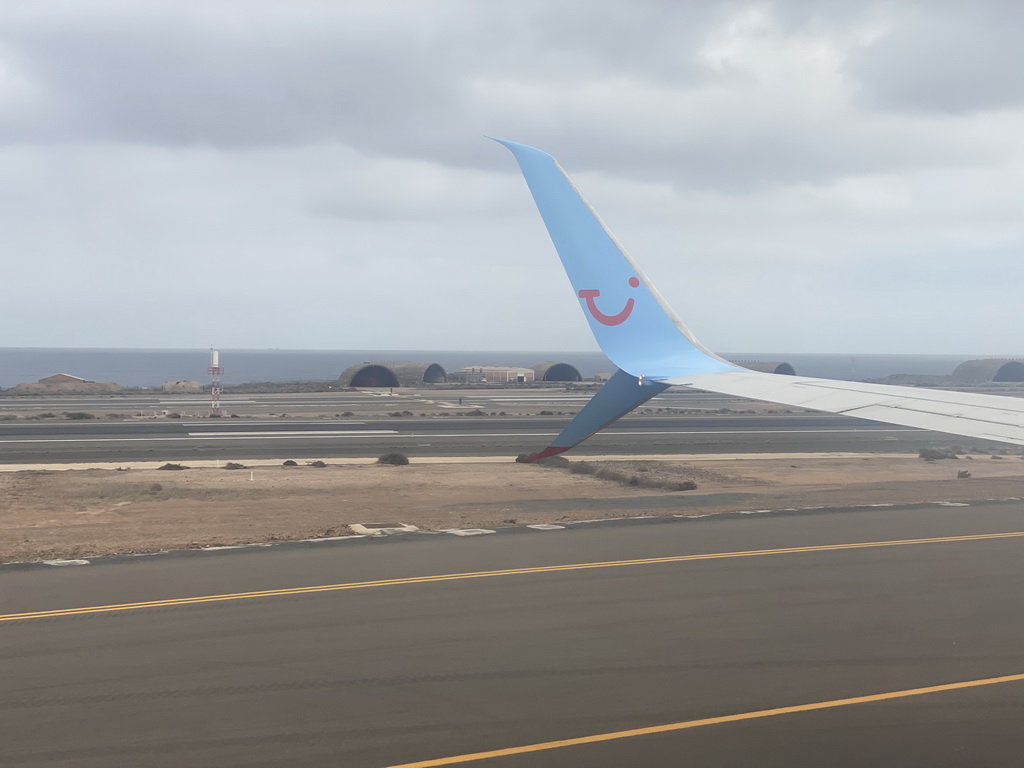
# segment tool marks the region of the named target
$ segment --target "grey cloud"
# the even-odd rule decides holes
[[[904,171],[936,165],[972,164],[990,156],[986,147],[965,147],[960,143],[941,136],[924,137],[911,131],[894,130],[888,135],[861,125],[856,130],[825,133],[798,126],[770,125],[760,122],[740,125],[724,125],[716,135],[704,135],[672,141],[657,136],[647,141],[598,145],[596,137],[584,138],[567,152],[563,164],[585,170],[601,169],[626,178],[648,181],[667,180],[679,189],[704,189],[736,194],[773,186],[795,184],[826,184],[842,176]]]
[[[280,145],[343,138],[355,125],[374,126],[404,117],[428,122],[447,111],[446,93],[433,85],[437,74],[430,66],[416,66],[411,24],[393,26],[384,37],[348,27],[336,12],[318,23],[312,19],[298,31],[277,28],[265,17],[231,30],[174,12],[143,15],[137,12],[82,20],[82,25],[50,25],[41,19],[6,35],[6,45],[18,53],[43,100],[59,105],[58,110],[18,133],[7,130],[8,141],[85,139],[178,145],[205,144],[226,148],[264,144]],[[398,92],[404,95],[399,109],[391,101]]]
[[[914,350],[898,323],[913,317],[917,334],[936,305],[988,308],[1021,284],[1022,111],[949,114],[962,94],[942,105],[928,69],[941,36],[959,27],[962,49],[1007,48],[987,5],[802,2],[400,2],[233,2],[0,3],[0,226],[13,261],[7,272],[5,344],[206,346],[213,332],[224,346],[591,348],[592,342],[511,156],[482,133],[533,143],[555,154],[701,337],[717,349],[785,347]],[[1019,347],[1019,328],[973,311],[956,318],[958,336]],[[914,58],[904,81],[885,79],[893,51]],[[1010,104],[1011,85],[1005,77],[979,100]],[[847,306],[828,333],[806,319],[832,312]],[[771,304],[755,324],[723,296],[750,307]],[[930,342],[938,352],[950,337],[945,328]],[[872,42],[864,30],[889,29]],[[100,303],[116,312],[93,318]]]
[[[218,3],[220,10],[230,9],[233,23],[199,12],[196,5],[156,5],[153,12],[131,3],[68,11],[73,19],[21,12],[7,17],[2,40],[39,91],[39,99],[58,105],[57,113],[41,114],[36,125],[5,129],[7,141],[83,137],[174,144],[205,143],[227,147],[257,143],[273,144],[338,139],[373,146],[381,137],[426,136],[472,117],[464,86],[478,72],[499,72],[508,77],[545,77],[571,84],[601,71],[692,78],[697,70],[687,58],[701,26],[687,21],[705,14],[688,5],[593,3],[552,4],[529,1],[506,6],[468,2],[304,4],[305,13],[295,11],[296,3]]]
[[[770,114],[737,96],[727,103],[702,104],[700,93],[742,83],[754,74],[710,70],[697,54],[709,35],[750,5],[741,3],[611,2],[548,3],[538,0],[506,4],[469,2],[308,4],[247,2],[214,4],[215,13],[200,4],[111,4],[85,10],[65,5],[65,15],[9,11],[0,40],[23,79],[34,89],[37,107],[0,120],[0,140],[12,144],[43,141],[129,142],[174,147],[205,145],[227,150],[337,142],[367,153],[418,159],[456,166],[495,167],[495,149],[479,137],[492,133],[545,146],[582,171],[600,168],[645,179],[667,179],[682,187],[706,186],[735,191],[757,185],[826,181],[846,173],[974,159],[973,154],[938,138],[922,141],[899,132],[844,130],[842,116]],[[780,34],[798,34],[840,23],[800,2],[771,6]],[[617,99],[632,84],[653,91],[639,111]],[[501,87],[538,94],[502,101]],[[672,107],[675,99],[698,94],[693,107]],[[666,103],[658,105],[658,88],[664,91]]]
[[[1024,5],[1014,0],[985,0],[967,3],[940,2],[896,3],[887,6],[893,17],[892,29],[872,45],[856,53],[847,64],[846,71],[862,84],[862,99],[869,105],[889,111],[958,114],[1024,105],[1024,44]]]

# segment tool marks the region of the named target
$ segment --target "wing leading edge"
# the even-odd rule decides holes
[[[1011,397],[769,374],[739,367],[713,354],[696,339],[603,223],[552,156],[523,144],[495,139],[513,151],[595,337],[603,352],[620,370],[547,448],[525,460],[534,460],[564,452],[670,386],[681,386],[986,440],[1024,445],[1024,399]]]

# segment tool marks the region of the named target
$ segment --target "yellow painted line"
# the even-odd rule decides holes
[[[1011,675],[967,681],[812,703],[660,725],[547,742],[395,765],[390,768],[431,768],[529,753],[683,730],[700,727],[826,709],[855,705],[998,684],[1024,681],[1024,674]]]
[[[1024,531],[944,537],[882,541],[715,553],[533,567],[410,577],[370,581],[323,585],[179,598],[131,603],[104,605],[9,614],[0,614],[0,622],[104,613],[262,598],[291,596],[358,589],[532,574],[686,562],[764,556],[943,543],[964,542],[1024,537]]]

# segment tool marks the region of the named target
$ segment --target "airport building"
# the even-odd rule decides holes
[[[486,383],[493,384],[516,383],[526,383],[535,381],[535,374],[534,369],[511,366],[466,366],[448,380],[469,383]]]
[[[449,376],[449,380],[470,383],[519,383],[542,382],[577,382],[583,379],[579,370],[571,364],[555,361],[544,361],[527,368],[515,366],[468,366]]]
[[[576,367],[567,363],[555,361],[544,361],[530,367],[516,366],[484,365],[467,366],[449,374],[439,363],[429,362],[395,361],[367,361],[350,366],[338,377],[344,387],[417,387],[427,384],[460,383],[475,384],[526,384],[534,382],[582,382],[582,375]]]
[[[103,383],[87,380],[81,377],[65,373],[60,373],[42,378],[35,383],[18,383],[11,391],[38,394],[108,394],[124,391],[121,386],[112,382]]]
[[[545,361],[532,366],[537,381],[548,381],[575,382],[582,381],[582,376],[579,370],[574,366],[563,362],[549,361]]]
[[[796,371],[790,363],[782,361],[764,361],[742,360],[732,360],[732,362],[745,368],[756,371],[784,375],[796,375]]]
[[[959,365],[952,374],[953,383],[976,384],[995,382],[1024,382],[1024,361],[1020,360],[1000,359],[982,359],[967,361]]]
[[[339,378],[343,385],[349,387],[416,387],[425,384],[446,383],[447,374],[444,368],[436,363],[426,362],[384,361],[382,362],[365,362],[352,365],[343,372]]]

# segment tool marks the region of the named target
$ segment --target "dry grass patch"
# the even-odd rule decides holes
[[[566,462],[562,468],[512,463],[412,463],[398,471],[388,465],[256,466],[245,472],[226,472],[207,467],[175,472],[155,470],[98,470],[22,471],[0,473],[0,561],[89,556],[344,535],[351,524],[391,518],[427,529],[488,527],[633,515],[707,513],[753,509],[979,499],[1019,496],[1024,488],[1024,461],[921,462],[914,454],[902,458],[882,457],[748,458],[743,460]],[[594,465],[594,474],[574,474],[564,468],[579,464]],[[689,481],[699,487],[682,493],[665,489]],[[957,480],[957,473],[969,465],[973,477]]]

